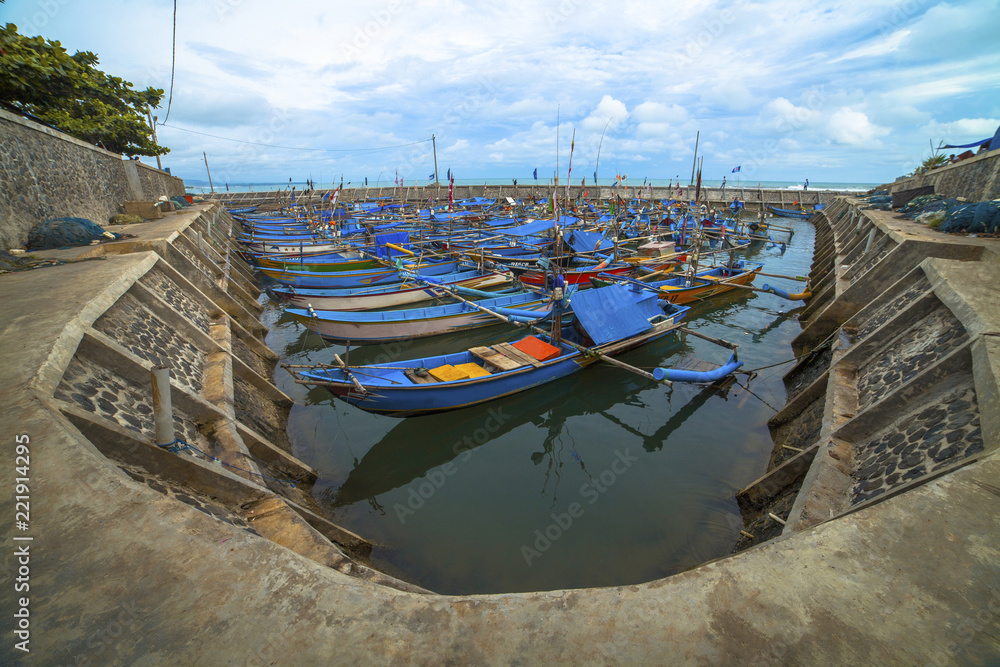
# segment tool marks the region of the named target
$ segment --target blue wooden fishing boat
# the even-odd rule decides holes
[[[775,215],[781,217],[802,219],[806,219],[812,216],[814,211],[792,210],[780,208],[768,205],[767,207],[770,212]]]
[[[714,267],[696,272],[693,278],[688,275],[680,275],[663,280],[646,282],[630,281],[634,289],[641,289],[658,291],[660,298],[676,304],[685,304],[703,300],[715,295],[735,289],[739,286],[751,284],[762,268],[764,264],[745,261],[737,261],[730,265]],[[592,281],[596,286],[606,285],[608,280],[622,281],[622,277],[603,274],[600,278]],[[606,280],[601,280],[606,276]]]
[[[311,331],[328,340],[358,344],[368,344],[422,338],[472,329],[498,324],[498,319],[464,302],[441,305],[385,311],[318,311],[312,308],[286,308],[285,312]],[[546,318],[552,313],[552,303],[548,295],[531,291],[478,300],[477,305],[526,322],[536,322]]]
[[[356,251],[344,251],[335,253],[319,253],[310,255],[278,254],[263,255],[255,258],[255,263],[262,268],[322,271],[359,270],[369,268],[374,268],[380,265],[380,261]]]
[[[325,387],[335,396],[366,411],[398,417],[413,416],[447,411],[490,401],[548,383],[576,372],[598,361],[668,335],[689,310],[658,299],[654,293],[633,293],[621,286],[612,286],[578,293],[572,300],[574,323],[562,329],[562,337],[558,340],[536,328],[536,334],[515,341],[443,355],[364,366],[316,367],[310,370],[289,369],[298,383]]]
[[[399,283],[404,281],[399,269],[390,266],[376,269],[353,270],[333,272],[318,272],[289,269],[275,269],[260,267],[261,273],[278,282],[296,287],[325,288],[344,288],[393,283]],[[456,273],[469,268],[456,261],[415,264],[407,265],[407,269],[426,276],[443,276]]]
[[[436,287],[409,282],[363,287],[338,289],[332,288],[296,288],[292,286],[275,286],[267,288],[268,294],[277,300],[286,301],[290,306],[305,308],[312,307],[317,310],[353,311],[391,308],[440,298]],[[486,273],[476,270],[468,270],[438,278],[441,285],[484,291],[492,291],[510,288],[515,280],[509,274],[495,273]]]

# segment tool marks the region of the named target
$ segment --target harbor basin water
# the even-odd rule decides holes
[[[333,398],[323,389],[296,385],[285,370],[276,370],[275,383],[295,401],[287,428],[295,455],[320,472],[313,496],[335,522],[374,542],[371,563],[383,571],[441,594],[474,594],[635,584],[668,576],[731,553],[742,525],[734,493],[763,473],[773,446],[766,420],[785,404],[783,377],[792,363],[766,368],[723,389],[678,383],[669,389],[610,365],[598,363],[562,380],[490,403],[443,414],[401,419],[369,414]],[[738,344],[745,371],[791,360],[790,341],[801,331],[796,316],[802,305],[768,294],[735,290],[692,305],[687,327]],[[503,325],[447,337],[350,349],[350,363],[371,363],[426,356],[520,337],[524,334]],[[283,313],[280,306],[264,298],[268,345],[288,364],[333,363],[333,353],[345,354],[345,347],[323,341]],[[776,218],[773,223],[795,229],[786,250],[765,242],[738,254],[763,263],[765,272],[796,276],[808,274],[815,230],[809,222]],[[722,364],[730,352],[694,336],[677,334],[621,356],[622,361],[643,368],[667,367],[685,355]],[[773,284],[793,293],[801,290],[801,282],[759,276],[754,285]]]

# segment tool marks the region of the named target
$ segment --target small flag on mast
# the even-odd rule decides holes
[[[737,166],[737,167],[733,169],[731,173],[735,173],[740,172],[741,168],[741,166]]]

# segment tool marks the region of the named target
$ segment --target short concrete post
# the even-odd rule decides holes
[[[869,234],[864,251],[864,253],[868,253],[872,245],[877,231],[877,227],[873,226]]]
[[[155,445],[167,445],[176,441],[173,422],[170,377],[169,367],[156,367],[151,370],[152,384],[152,394],[155,430]]]

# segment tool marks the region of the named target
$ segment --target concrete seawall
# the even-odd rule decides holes
[[[735,195],[744,201],[747,210],[756,211],[767,205],[783,208],[812,207],[817,204],[828,204],[849,193],[832,191],[742,188],[736,186],[725,188],[702,188],[701,201],[714,208],[726,207]],[[649,191],[643,188],[630,187],[614,188],[606,186],[571,186],[568,199],[573,200],[584,196],[593,201],[606,201],[616,196],[628,199],[633,198],[658,201],[665,199],[694,200],[696,188],[684,186],[678,198],[676,188],[654,187]],[[346,188],[342,192],[339,200],[348,202],[370,200],[377,197],[391,197],[398,201],[414,203],[425,203],[432,198],[439,203],[448,199],[448,187],[431,185],[401,188],[386,187]],[[520,185],[516,187],[487,185],[455,186],[453,195],[455,199],[479,197],[490,198],[537,198],[551,197],[555,188],[551,186]],[[228,207],[274,204],[286,205],[291,203],[290,191],[274,190],[258,192],[218,193],[206,195],[206,199],[225,203]],[[333,190],[315,190],[305,193],[297,192],[295,201],[319,206],[325,196],[332,194]],[[559,198],[565,194],[567,188],[559,187]]]
[[[0,495],[6,544],[30,544],[30,652],[26,657],[9,638],[0,650],[3,663],[87,664],[536,663],[988,664],[997,660],[996,628],[1000,613],[1000,333],[1000,241],[943,235],[841,197],[816,218],[817,242],[811,277],[815,295],[799,316],[804,329],[793,345],[800,362],[786,375],[789,403],[770,423],[777,448],[768,472],[738,495],[747,523],[741,552],[664,579],[631,586],[498,595],[444,596],[421,590],[365,566],[366,541],[319,514],[308,492],[316,473],[290,453],[283,433],[291,401],[271,381],[277,357],[264,346],[258,293],[249,268],[232,252],[233,220],[218,204],[199,205],[127,229],[138,237],[114,244],[46,252],[64,265],[4,276],[0,335],[2,436],[10,454],[18,436],[29,438],[31,515],[26,530],[16,529],[14,493]],[[170,365],[177,435],[213,458],[156,447],[152,438],[148,372],[159,364]],[[0,601],[0,616],[10,623],[21,604],[10,594]],[[11,454],[0,469],[9,481],[20,475]],[[4,573],[18,571],[13,547],[6,549]]]
[[[147,165],[134,161],[0,109],[0,243],[0,249],[19,247],[26,242],[28,232],[35,223],[51,217],[73,216],[87,218],[103,227],[110,217],[121,212],[120,206],[127,201],[153,200],[162,195],[184,195],[184,181]]]

